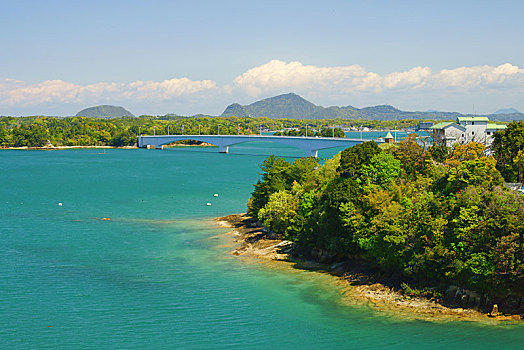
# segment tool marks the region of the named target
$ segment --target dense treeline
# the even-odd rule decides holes
[[[384,272],[399,275],[406,280],[424,285],[444,285],[454,284],[493,296],[524,295],[524,257],[523,246],[524,224],[524,201],[521,195],[505,188],[494,157],[483,155],[484,146],[478,143],[456,146],[441,163],[437,158],[443,158],[442,150],[423,150],[412,135],[398,145],[382,148],[373,142],[367,142],[347,149],[323,164],[313,158],[298,159],[291,163],[272,155],[261,164],[262,177],[256,185],[248,204],[248,213],[257,218],[267,227],[303,248],[319,251],[330,260],[355,259],[362,260]]]
[[[346,136],[344,132],[341,128],[335,127],[325,128],[327,127],[316,129],[310,129],[302,127],[294,129],[278,131],[274,133],[274,135],[293,136],[307,136],[330,137],[345,138]]]
[[[497,167],[507,182],[522,182],[524,179],[524,122],[519,121],[517,122],[513,122],[508,124],[506,129],[495,133],[492,149],[497,162]]]
[[[0,147],[41,147],[46,145],[48,141],[55,146],[81,146],[102,145],[118,146],[133,145],[136,141],[136,136],[140,133],[144,135],[161,134],[234,134],[257,134],[262,131],[277,130],[284,128],[296,128],[305,133],[306,125],[313,129],[318,128],[324,136],[332,136],[334,130],[337,137],[344,137],[343,132],[337,126],[379,128],[406,127],[415,125],[417,121],[411,120],[394,121],[332,120],[303,120],[283,119],[277,120],[266,118],[209,118],[159,117],[143,116],[138,118],[129,118],[103,119],[80,117],[61,118],[49,117],[0,117]]]

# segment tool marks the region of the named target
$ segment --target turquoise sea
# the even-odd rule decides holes
[[[364,305],[347,306],[341,303],[340,291],[326,277],[316,273],[273,269],[229,255],[221,234],[228,230],[215,226],[211,218],[244,211],[245,204],[258,177],[258,164],[271,152],[291,157],[302,156],[302,151],[270,144],[250,143],[231,147],[229,155],[215,153],[215,148],[179,148],[163,150],[124,150],[0,151],[0,349],[198,349],[213,348],[265,349],[442,348],[484,349],[521,348],[524,343],[524,328],[522,324],[503,322],[490,325],[463,321],[424,321],[395,316]],[[336,150],[319,152],[321,157],[330,157]]]

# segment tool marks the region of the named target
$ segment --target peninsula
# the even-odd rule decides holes
[[[256,183],[248,205],[248,217],[226,217],[221,221],[228,221],[245,232],[244,241],[234,254],[250,253],[299,262],[299,266],[311,266],[344,276],[355,283],[374,285],[380,282],[382,292],[403,295],[405,300],[422,297],[455,308],[475,309],[491,316],[505,315],[513,319],[520,319],[524,313],[524,272],[522,235],[524,231],[524,198],[516,191],[507,190],[503,182],[521,179],[520,150],[513,158],[518,160],[507,164],[507,158],[512,159],[512,150],[504,144],[517,134],[523,135],[524,123],[510,123],[507,130],[497,133],[493,145],[494,155],[486,156],[483,144],[473,142],[450,149],[440,146],[422,149],[411,136],[397,145],[378,146],[375,142],[366,142],[347,149],[324,164],[313,158],[298,159],[291,163],[272,155],[261,164],[262,178]],[[440,307],[433,308],[439,313],[449,313]],[[253,232],[244,230],[263,225]],[[413,302],[407,302],[406,307],[413,307]],[[370,290],[362,287],[364,293]]]

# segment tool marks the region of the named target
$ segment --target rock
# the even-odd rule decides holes
[[[473,291],[469,291],[469,303],[474,305],[475,306],[479,306],[480,304],[481,299],[480,295]]]
[[[330,269],[333,270],[338,269],[340,266],[341,268],[344,263],[345,262],[338,262],[340,263],[336,263],[330,266]]]
[[[455,297],[457,292],[460,288],[459,287],[454,285],[450,285],[445,292],[446,296]]]
[[[499,316],[500,314],[499,310],[498,309],[498,305],[496,304],[494,304],[492,310],[489,315],[489,316],[494,317]]]

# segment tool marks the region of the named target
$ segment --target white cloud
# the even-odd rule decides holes
[[[176,78],[162,81],[104,82],[82,85],[60,80],[49,80],[37,83],[30,83],[14,79],[0,78],[0,110],[4,113],[33,113],[68,114],[75,107],[105,103],[126,105],[147,113],[158,113],[175,112],[189,115],[199,113],[219,114],[226,105],[235,102],[250,103],[262,96],[271,96],[279,93],[294,92],[300,94],[316,103],[324,105],[348,105],[362,106],[387,103],[405,109],[419,109],[436,108],[444,110],[461,110],[467,106],[483,104],[486,112],[507,106],[523,109],[521,96],[524,92],[524,69],[508,63],[497,66],[488,65],[452,68],[435,71],[428,67],[418,66],[407,70],[382,74],[370,71],[360,65],[325,67],[306,65],[298,61],[290,62],[274,60],[250,69],[233,79],[232,83],[220,86],[211,80],[192,80],[188,78]]]
[[[72,103],[94,103],[102,101],[140,100],[155,101],[162,101],[185,95],[189,95],[216,88],[216,83],[210,80],[194,81],[187,78],[176,78],[160,82],[148,81],[137,81],[130,83],[103,82],[85,85],[78,85],[60,80],[49,80],[35,84],[31,84],[12,79],[6,79],[0,80],[0,103],[8,105],[34,105],[51,102]]]
[[[0,92],[12,90],[18,87],[20,87],[24,85],[24,82],[19,80],[7,78],[3,78],[5,79],[0,79]]]
[[[367,78],[369,73],[361,66],[355,65],[340,67],[318,67],[311,65],[304,65],[299,62],[293,62],[287,63],[277,60],[273,60],[265,64],[251,69],[234,79],[235,85],[245,90],[251,95],[255,96],[259,94],[277,89],[316,89],[320,88],[325,89],[335,87],[343,89],[347,82]]]
[[[378,92],[401,89],[408,90],[454,88],[467,89],[477,87],[488,88],[509,85],[524,85],[524,70],[508,63],[496,67],[486,66],[461,67],[449,70],[445,69],[435,73],[428,67],[415,67],[409,70],[382,75],[372,72],[368,72],[364,67],[357,65],[330,67],[320,67],[294,62],[287,63],[279,60],[273,60],[265,64],[250,69],[234,79],[235,85],[252,96],[276,92],[293,91],[306,92],[310,90],[320,90],[327,93]]]
[[[514,85],[514,83],[524,83],[524,69],[522,69],[509,63],[508,63],[495,67],[486,65],[482,66],[466,67],[461,67],[450,70],[441,70],[434,78],[437,85],[444,87],[459,87],[463,88],[499,86],[505,84],[510,85]]]

